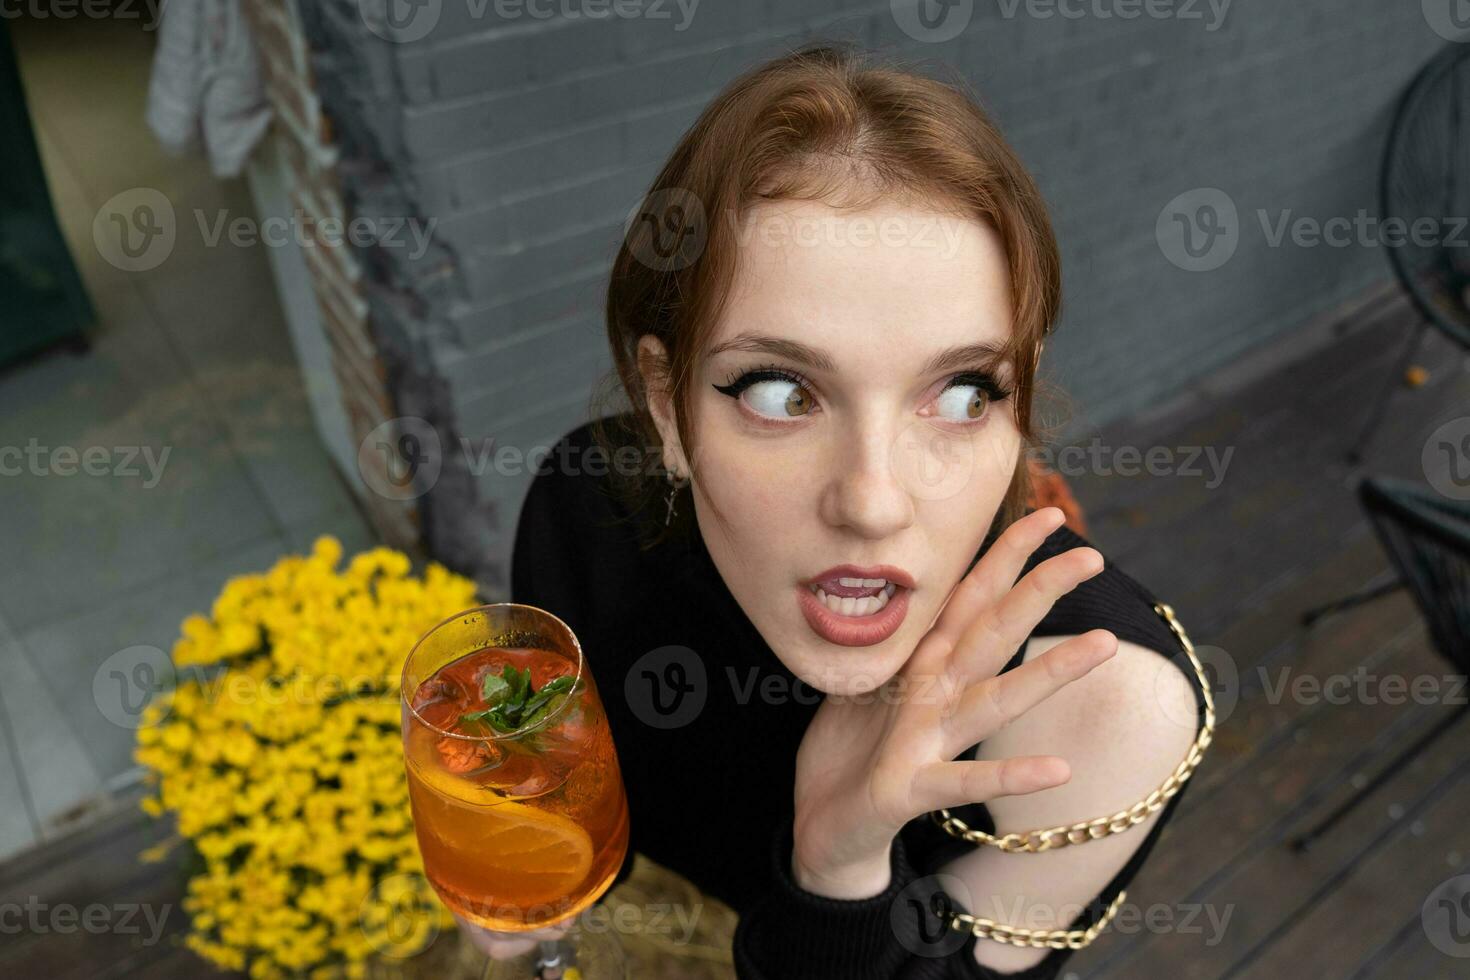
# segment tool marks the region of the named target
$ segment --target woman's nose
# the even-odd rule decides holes
[[[864,538],[877,539],[889,536],[911,525],[915,515],[915,501],[893,461],[895,438],[876,431],[844,442],[833,453],[822,500],[823,517],[831,526],[849,529]]]

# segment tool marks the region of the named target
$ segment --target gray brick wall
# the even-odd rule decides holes
[[[308,26],[326,110],[338,128],[349,206],[358,213],[413,213],[436,220],[433,250],[416,262],[385,248],[369,262],[375,331],[398,371],[399,410],[429,418],[447,444],[544,445],[587,417],[589,391],[609,366],[601,324],[601,293],[623,222],[676,140],[712,95],[738,71],[812,37],[853,40],[966,79],[1032,168],[1052,209],[1065,261],[1065,314],[1048,354],[1053,379],[1072,396],[1074,434],[1156,404],[1211,369],[1360,295],[1390,275],[1382,247],[1271,247],[1256,212],[1324,219],[1373,211],[1381,148],[1393,103],[1418,66],[1443,44],[1420,3],[1377,0],[1233,0],[1217,21],[1218,0],[979,0],[951,5],[950,16],[970,17],[963,32],[943,42],[917,41],[900,26],[907,0],[877,3],[700,0],[689,19],[674,2],[618,5],[643,17],[538,17],[526,11],[606,10],[607,3],[431,0],[412,9],[402,0],[331,0],[312,7]],[[479,575],[492,594],[505,586],[504,563],[529,473],[480,472],[450,447],[440,483],[422,501],[433,553]],[[1235,254],[1212,272],[1181,269],[1155,228],[1166,203],[1194,188],[1219,188],[1238,209]],[[376,13],[385,2],[409,18],[396,35]]]

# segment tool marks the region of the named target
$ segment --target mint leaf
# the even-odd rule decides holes
[[[566,675],[551,680],[525,702],[523,714],[530,715],[541,707],[555,695],[566,691],[571,688],[573,681],[571,676]]]
[[[529,668],[519,669],[508,665],[506,671],[511,688],[509,700],[513,704],[523,704],[530,691],[530,673]]]
[[[493,715],[494,709],[486,709],[480,711],[462,714],[459,719],[461,728],[468,729],[472,732],[476,730],[483,730],[485,735],[494,734],[488,729],[493,728],[499,728]]]
[[[488,706],[482,710],[461,714],[460,721],[462,725],[488,724],[504,734],[538,724],[555,711],[574,688],[575,679],[567,674],[548,681],[538,692],[532,690],[530,669],[506,665],[499,676],[488,674],[482,679],[482,694]]]
[[[482,683],[482,695],[487,704],[495,704],[504,700],[511,690],[511,685],[504,676],[498,676],[492,673],[487,673],[484,677]]]
[[[502,704],[489,709],[489,720],[500,730],[506,732],[514,731],[519,725],[519,711],[511,706]]]
[[[553,695],[540,705],[528,713],[523,723],[527,727],[533,727],[543,721],[550,715],[555,713],[568,696],[564,691]]]

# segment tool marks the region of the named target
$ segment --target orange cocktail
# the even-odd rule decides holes
[[[594,903],[607,890],[623,863],[628,843],[627,803],[607,718],[575,637],[559,619],[534,607],[505,603],[469,610],[440,624],[418,643],[405,666],[403,684],[405,753],[412,811],[428,880],[447,905],[463,917],[495,931],[527,931],[570,918]]]

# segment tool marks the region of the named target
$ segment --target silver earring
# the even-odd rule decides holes
[[[675,498],[679,489],[683,484],[683,479],[675,475],[674,471],[670,470],[666,472],[666,480],[671,484],[666,500],[667,509],[666,513],[665,526],[669,526],[675,511],[674,506]]]

